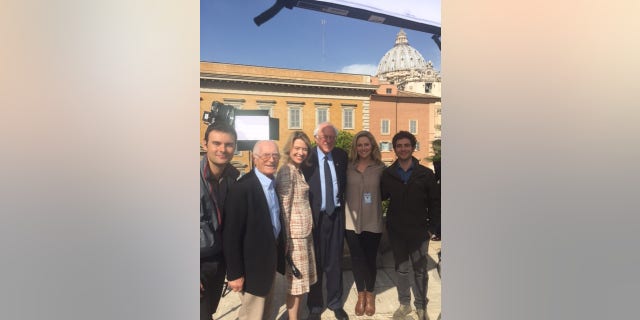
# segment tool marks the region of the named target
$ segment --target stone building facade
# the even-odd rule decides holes
[[[277,68],[210,62],[200,62],[200,117],[206,111],[210,110],[213,101],[218,101],[245,110],[269,110],[270,116],[279,119],[279,139],[278,144],[281,149],[291,131],[302,130],[313,140],[313,131],[318,123],[330,120],[338,129],[354,133],[363,130],[369,130],[370,104],[370,97],[378,87],[377,79],[372,76]],[[245,172],[250,168],[249,151],[238,151],[233,160],[234,165]],[[201,121],[200,139],[202,139],[207,125]]]
[[[429,162],[423,160],[433,154],[431,146],[432,141],[439,138],[439,126],[440,98],[432,95],[414,93],[398,90],[395,85],[384,84],[379,87],[376,93],[371,96],[370,111],[370,131],[379,143],[383,161],[388,165],[395,160],[392,144],[393,135],[400,130],[409,131],[416,136],[418,143],[414,155],[423,165],[431,166]]]
[[[409,131],[416,135],[419,144],[414,155],[426,165],[432,165],[424,159],[433,154],[432,143],[435,139],[441,139],[441,79],[440,72],[435,70],[431,61],[426,61],[420,53],[410,45],[405,32],[400,30],[396,38],[394,46],[386,53],[379,62],[376,75],[380,83],[378,90],[371,97],[370,130],[380,144],[383,160],[387,163],[391,163],[395,158],[391,144],[391,139],[396,132],[402,130]]]
[[[216,101],[245,110],[268,110],[271,117],[279,119],[279,148],[293,130],[303,130],[311,138],[316,124],[329,120],[340,130],[344,130],[354,134],[361,130],[371,131],[379,142],[384,162],[390,163],[396,159],[390,141],[397,131],[404,130],[414,133],[419,141],[414,155],[426,165],[431,165],[424,159],[433,154],[431,145],[434,140],[441,138],[441,76],[439,71],[435,70],[431,61],[426,61],[416,49],[410,46],[405,32],[400,29],[393,46],[381,59],[375,76],[290,69],[211,62],[200,62],[200,116],[211,108],[212,101]],[[245,173],[250,166],[249,151],[238,151],[233,160],[234,165]],[[207,125],[201,121],[200,136],[202,140]]]
[[[378,65],[376,76],[384,83],[393,84],[397,86],[399,90],[417,93],[422,93],[431,95],[441,97],[441,77],[440,72],[433,67],[433,62],[425,60],[418,50],[410,46],[406,33],[401,29],[396,37],[395,44],[381,59]]]

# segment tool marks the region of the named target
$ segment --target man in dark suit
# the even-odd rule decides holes
[[[318,148],[311,149],[310,164],[303,167],[303,173],[309,185],[309,197],[314,222],[313,235],[318,280],[310,289],[307,299],[307,303],[310,314],[309,319],[319,319],[323,309],[323,302],[322,277],[326,275],[327,307],[334,312],[335,317],[340,320],[349,319],[343,308],[342,293],[342,275],[341,264],[343,253],[343,246],[345,227],[343,208],[344,204],[344,192],[346,184],[346,173],[348,157],[345,151],[335,147],[338,130],[330,123],[326,122],[318,125],[314,132],[314,137]]]
[[[284,273],[284,242],[279,204],[275,189],[274,175],[277,169],[280,156],[277,145],[272,141],[258,141],[254,147],[253,154],[255,169],[240,178],[232,187],[227,197],[224,213],[223,244],[227,270],[228,285],[234,292],[242,292],[241,301],[242,305],[238,315],[238,319],[274,319],[272,302],[276,272]]]

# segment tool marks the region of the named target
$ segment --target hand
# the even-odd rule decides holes
[[[204,297],[203,296],[203,292],[205,291],[202,283],[200,281],[200,298]]]
[[[232,291],[237,292],[241,292],[243,289],[244,282],[244,278],[243,276],[239,278],[231,281],[228,281],[228,287],[232,289]]]

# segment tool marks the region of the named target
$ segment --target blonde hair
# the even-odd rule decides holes
[[[360,131],[354,136],[350,150],[349,155],[350,161],[355,165],[359,159],[357,151],[357,140],[362,137],[366,137],[369,141],[371,145],[371,157],[373,161],[377,164],[383,164],[381,158],[381,154],[379,146],[374,136],[370,132],[366,131]]]
[[[283,159],[285,164],[291,162],[290,156],[290,152],[294,144],[295,140],[302,140],[306,145],[308,149],[307,158],[302,162],[306,164],[310,157],[311,151],[311,143],[309,137],[302,131],[295,131],[290,134],[285,143],[283,147]]]

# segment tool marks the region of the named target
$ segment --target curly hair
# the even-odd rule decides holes
[[[396,144],[398,140],[403,139],[409,139],[410,142],[413,150],[414,149],[415,150],[417,144],[417,140],[415,136],[411,133],[407,131],[399,131],[393,136],[392,141],[393,148],[395,149]]]

